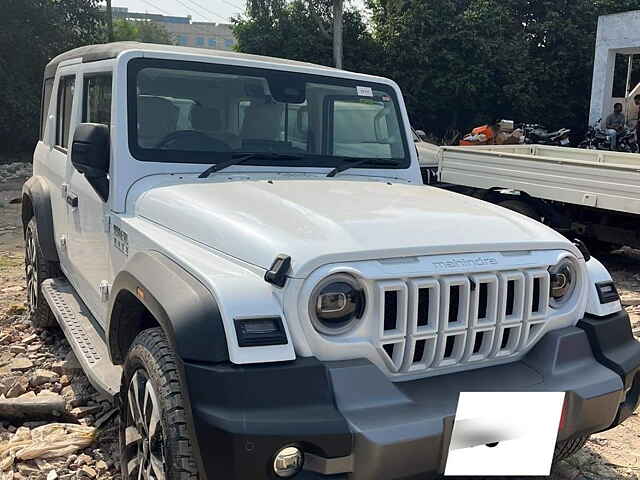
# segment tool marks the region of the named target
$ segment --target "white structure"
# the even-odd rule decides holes
[[[616,54],[632,55],[640,53],[640,10],[635,10],[618,14],[608,15],[599,17],[596,44],[589,123],[593,125],[600,119],[605,117],[613,111],[613,103],[620,102],[625,105],[625,113],[628,121],[633,124],[637,118],[637,109],[632,100],[634,95],[640,93],[637,86],[629,85],[629,76],[627,81],[626,98],[612,98]]]

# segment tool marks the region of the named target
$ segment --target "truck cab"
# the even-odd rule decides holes
[[[607,270],[581,246],[526,217],[491,204],[424,185],[401,91],[392,80],[299,62],[236,53],[124,42],[84,47],[56,56],[45,69],[41,137],[34,154],[34,173],[22,189],[30,315],[37,327],[60,325],[92,383],[102,392],[121,398],[122,471],[125,479],[143,474],[147,478],[404,478],[416,475],[437,475],[443,471],[458,395],[464,391],[565,391],[565,421],[559,433],[556,461],[581,447],[590,433],[616,426],[634,410],[640,392],[640,352]]]

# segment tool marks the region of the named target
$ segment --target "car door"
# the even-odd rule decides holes
[[[57,80],[54,86],[54,99],[52,103],[46,129],[53,130],[48,135],[49,146],[45,161],[38,161],[34,168],[35,173],[47,179],[52,207],[55,240],[58,247],[61,268],[67,275],[69,271],[69,266],[66,255],[67,218],[68,214],[66,199],[68,185],[66,178],[71,167],[69,159],[70,137],[70,130],[74,113],[77,74],[74,67],[60,67],[57,73]]]
[[[101,197],[83,175],[72,167],[68,172],[68,213],[67,254],[73,273],[73,284],[98,322],[104,324],[110,284],[113,278],[109,250],[109,203]],[[84,73],[81,79],[81,105],[79,109],[79,123],[100,123],[111,126],[112,73],[110,72]]]

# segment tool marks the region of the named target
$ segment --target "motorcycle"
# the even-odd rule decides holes
[[[569,146],[571,142],[569,136],[572,130],[564,128],[551,132],[543,126],[538,124],[523,124],[521,127],[524,133],[525,143],[530,144],[548,145],[557,146]]]
[[[607,134],[605,130],[600,127],[601,120],[597,121],[595,126],[590,126],[588,129],[584,139],[578,146],[578,148],[601,150],[616,151],[630,153],[638,153],[639,149],[634,129],[627,127],[617,136],[617,145],[613,149],[611,143],[611,137]]]
[[[624,131],[618,135],[617,146],[617,151],[629,153],[639,153],[639,150],[635,132],[635,129],[630,128],[626,127]]]

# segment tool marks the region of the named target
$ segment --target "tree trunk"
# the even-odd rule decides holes
[[[111,0],[106,0],[107,31],[108,37],[108,41],[113,43],[114,39],[113,24],[112,13],[112,9]]]
[[[343,52],[343,0],[333,0],[333,49],[334,63],[335,67],[340,69],[342,68]]]

